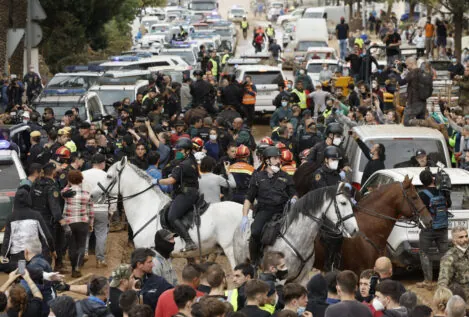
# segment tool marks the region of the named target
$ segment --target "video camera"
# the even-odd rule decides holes
[[[452,188],[451,180],[449,176],[444,170],[444,165],[440,162],[437,163],[438,169],[437,173],[435,176],[435,184],[437,189],[443,191],[450,191]]]

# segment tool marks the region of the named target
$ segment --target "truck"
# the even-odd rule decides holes
[[[218,13],[218,4],[216,0],[192,0],[188,2],[188,10],[189,10],[191,14],[196,14],[201,13],[205,15],[210,15],[213,13]]]

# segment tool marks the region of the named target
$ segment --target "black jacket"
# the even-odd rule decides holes
[[[227,86],[223,88],[222,87],[221,94],[221,100],[220,100],[223,105],[232,105],[236,107],[240,105],[242,103],[243,95],[243,91],[239,86],[239,85],[231,83]]]
[[[361,184],[362,186],[373,173],[379,170],[385,169],[384,161],[380,159],[376,160],[373,160],[370,153],[370,149],[367,146],[362,140],[358,139],[356,141],[358,145],[367,159],[369,160],[364,169],[363,176],[362,174]]]

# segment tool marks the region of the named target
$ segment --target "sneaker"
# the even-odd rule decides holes
[[[104,261],[99,261],[98,259],[96,266],[96,268],[106,268],[108,267],[107,263],[103,260]]]

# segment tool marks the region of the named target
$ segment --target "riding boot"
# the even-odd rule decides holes
[[[185,242],[185,247],[182,251],[187,251],[196,250],[198,246],[194,243],[184,225],[180,219],[175,219],[172,224],[174,228],[174,229],[182,238]]]
[[[260,252],[260,248],[259,243],[258,244],[256,240],[251,237],[249,241],[249,250],[251,263],[256,267],[259,263],[261,256]]]

